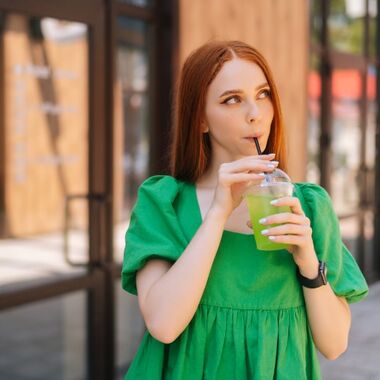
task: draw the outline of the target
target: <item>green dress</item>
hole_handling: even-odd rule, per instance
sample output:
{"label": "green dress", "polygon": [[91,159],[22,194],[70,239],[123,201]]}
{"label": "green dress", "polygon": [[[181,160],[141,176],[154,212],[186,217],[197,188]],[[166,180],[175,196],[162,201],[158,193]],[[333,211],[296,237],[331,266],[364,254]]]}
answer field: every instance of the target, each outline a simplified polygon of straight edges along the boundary
{"label": "green dress", "polygon": [[[238,233],[225,230],[212,266],[206,287],[195,315],[181,335],[171,344],[161,343],[146,332],[126,376],[126,380],[247,380],[251,379],[266,380],[304,380],[321,379],[317,355],[308,323],[302,289],[296,280],[296,267],[291,255],[286,250],[258,251],[253,235]],[[161,258],[172,262],[176,261],[189,243],[202,221],[194,184],[183,182],[169,176],[154,176],[147,179],[139,189],[137,201],[132,212],[130,225],[126,235],[126,245],[122,273],[122,287],[131,294],[137,294],[135,279],[136,273],[150,258]],[[295,192],[312,224],[314,245],[319,258],[327,262],[329,283],[336,294],[345,297],[351,303],[361,300],[368,292],[367,284],[354,259],[342,242],[340,236],[339,224],[326,191],[317,185],[305,183],[296,183]]]}

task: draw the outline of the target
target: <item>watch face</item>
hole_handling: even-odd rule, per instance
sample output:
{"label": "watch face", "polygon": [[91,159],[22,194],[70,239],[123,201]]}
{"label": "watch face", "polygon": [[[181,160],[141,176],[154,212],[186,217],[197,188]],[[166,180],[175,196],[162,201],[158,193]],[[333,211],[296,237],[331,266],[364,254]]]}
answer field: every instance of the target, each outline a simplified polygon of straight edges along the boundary
{"label": "watch face", "polygon": [[324,285],[327,284],[327,267],[325,262],[320,262],[320,274]]}

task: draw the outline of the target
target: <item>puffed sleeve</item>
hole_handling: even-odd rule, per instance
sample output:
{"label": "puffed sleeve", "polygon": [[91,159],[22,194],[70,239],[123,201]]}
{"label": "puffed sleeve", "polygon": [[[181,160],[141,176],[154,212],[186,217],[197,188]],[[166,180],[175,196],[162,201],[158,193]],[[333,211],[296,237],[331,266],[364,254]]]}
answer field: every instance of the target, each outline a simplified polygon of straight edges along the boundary
{"label": "puffed sleeve", "polygon": [[296,184],[296,195],[300,198],[304,211],[311,221],[311,226],[313,231],[312,236],[316,253],[319,259],[327,263],[327,277],[331,287],[336,295],[345,297],[349,303],[354,303],[364,298],[368,292],[368,287],[363,275],[354,258],[342,241],[340,231],[339,221],[333,208],[331,200],[327,192],[321,187],[314,184],[304,183]]}
{"label": "puffed sleeve", "polygon": [[156,258],[167,260],[172,262],[176,261],[186,247],[187,243],[185,237],[179,224],[173,204],[174,203],[181,185],[175,178],[168,176],[153,176],[144,181],[139,188],[136,203],[133,208],[131,215],[130,224],[125,236],[125,246],[123,263],[121,276],[122,280],[122,286],[127,292],[137,295],[136,282],[136,274],[138,270],[142,268],[149,259]]}

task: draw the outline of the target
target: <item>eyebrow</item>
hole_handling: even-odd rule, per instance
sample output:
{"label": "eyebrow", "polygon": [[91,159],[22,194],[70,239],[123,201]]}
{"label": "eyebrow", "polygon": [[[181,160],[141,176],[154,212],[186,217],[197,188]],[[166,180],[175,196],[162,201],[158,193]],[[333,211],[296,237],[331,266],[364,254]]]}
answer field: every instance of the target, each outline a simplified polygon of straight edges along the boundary
{"label": "eyebrow", "polygon": [[[222,97],[223,97],[227,95],[239,93],[240,94],[244,92],[243,90],[239,89],[231,89],[233,90],[228,90],[224,92],[219,96]],[[258,90],[264,87],[268,87],[270,85],[266,82],[257,86],[255,90],[257,91]]]}

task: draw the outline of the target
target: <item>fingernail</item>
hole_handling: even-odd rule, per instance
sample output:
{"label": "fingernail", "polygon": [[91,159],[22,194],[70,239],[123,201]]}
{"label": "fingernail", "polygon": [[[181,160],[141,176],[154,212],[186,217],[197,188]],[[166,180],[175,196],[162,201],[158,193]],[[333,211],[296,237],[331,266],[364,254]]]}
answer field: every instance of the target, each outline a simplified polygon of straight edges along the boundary
{"label": "fingernail", "polygon": [[261,177],[264,177],[265,179],[265,175],[266,174],[262,173],[257,174]]}
{"label": "fingernail", "polygon": [[271,240],[276,240],[276,237],[274,236],[269,236],[268,239]]}
{"label": "fingernail", "polygon": [[270,168],[275,168],[275,165],[271,164],[267,164],[267,167]]}
{"label": "fingernail", "polygon": [[277,166],[279,163],[279,161],[271,161],[272,164]]}
{"label": "fingernail", "polygon": [[261,224],[265,224],[267,220],[266,218],[263,218],[259,220],[260,225]]}
{"label": "fingernail", "polygon": [[267,235],[269,231],[268,229],[264,229],[266,230],[262,230],[261,234],[263,235]]}
{"label": "fingernail", "polygon": [[278,200],[273,200],[270,202],[272,205],[276,205],[278,202]]}

